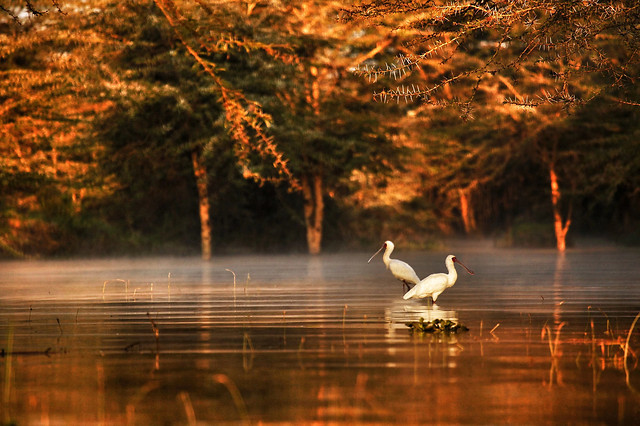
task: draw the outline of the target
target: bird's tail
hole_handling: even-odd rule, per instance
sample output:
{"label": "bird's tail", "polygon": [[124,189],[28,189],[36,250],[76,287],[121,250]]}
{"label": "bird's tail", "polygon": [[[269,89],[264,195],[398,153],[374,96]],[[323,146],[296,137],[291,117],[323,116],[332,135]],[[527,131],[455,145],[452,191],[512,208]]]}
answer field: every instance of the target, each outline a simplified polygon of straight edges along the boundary
{"label": "bird's tail", "polygon": [[403,295],[403,299],[406,300],[407,300],[413,297],[416,293],[417,285],[413,287],[413,288]]}

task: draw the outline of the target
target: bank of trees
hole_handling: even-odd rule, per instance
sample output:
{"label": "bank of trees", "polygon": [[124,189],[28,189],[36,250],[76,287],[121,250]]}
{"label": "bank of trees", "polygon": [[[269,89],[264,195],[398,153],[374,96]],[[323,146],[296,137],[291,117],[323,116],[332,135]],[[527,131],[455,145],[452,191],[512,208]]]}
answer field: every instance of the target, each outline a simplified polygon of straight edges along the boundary
{"label": "bank of trees", "polygon": [[528,234],[552,234],[559,249],[571,227],[622,232],[635,228],[638,208],[638,108],[635,104],[637,6],[623,2],[527,2],[340,2],[307,0],[294,2],[185,2],[181,1],[103,2],[30,2],[0,11],[2,65],[0,167],[0,249],[5,255],[136,252],[188,252],[198,249],[206,259],[216,250],[304,249],[316,254],[325,246],[352,246],[390,238],[421,245],[438,235],[459,232],[476,235],[503,233],[516,237],[523,224],[543,224]]}
{"label": "bank of trees", "polygon": [[[636,85],[640,63],[640,6],[634,1],[569,0],[471,1],[389,2],[372,0],[344,9],[345,19],[383,26],[407,38],[405,51],[393,62],[384,64],[374,63],[358,68],[356,72],[369,80],[392,79],[395,87],[387,87],[374,94],[379,101],[415,101],[434,106],[455,108],[464,120],[489,113],[497,131],[504,117],[513,121],[512,129],[525,127],[523,148],[528,151],[547,174],[557,249],[564,251],[573,209],[572,195],[578,194],[578,187],[591,186],[589,177],[582,171],[585,163],[583,156],[590,151],[579,139],[563,145],[560,129],[576,122],[568,116],[580,109],[601,109],[603,103],[612,109],[616,103],[621,116],[635,115],[627,107],[640,108]],[[495,184],[511,154],[513,145],[507,141],[490,150],[467,143],[460,143],[460,154],[478,160],[471,174],[457,169],[458,177],[452,185],[450,174],[444,187],[458,190],[460,209],[466,229],[473,228],[475,223],[469,197],[472,192],[481,191],[483,184]],[[632,154],[638,149],[635,141],[613,136],[620,144],[617,148]],[[635,160],[621,160],[614,166],[626,171]],[[492,151],[499,160],[490,163],[480,160]],[[520,111],[523,107],[534,111]]]}

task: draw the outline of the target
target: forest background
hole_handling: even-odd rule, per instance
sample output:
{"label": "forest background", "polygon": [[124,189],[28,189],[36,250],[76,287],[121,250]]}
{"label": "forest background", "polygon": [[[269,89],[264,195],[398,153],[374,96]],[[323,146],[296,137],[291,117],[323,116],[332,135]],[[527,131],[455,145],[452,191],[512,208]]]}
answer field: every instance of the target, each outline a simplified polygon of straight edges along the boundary
{"label": "forest background", "polygon": [[405,247],[428,248],[449,236],[490,237],[503,246],[549,246],[563,250],[579,236],[601,237],[624,244],[640,244],[640,109],[636,84],[640,59],[640,8],[635,1],[365,1],[81,1],[2,1],[0,13],[0,257],[142,254],[211,254],[243,252],[294,252],[372,248],[388,238]]}

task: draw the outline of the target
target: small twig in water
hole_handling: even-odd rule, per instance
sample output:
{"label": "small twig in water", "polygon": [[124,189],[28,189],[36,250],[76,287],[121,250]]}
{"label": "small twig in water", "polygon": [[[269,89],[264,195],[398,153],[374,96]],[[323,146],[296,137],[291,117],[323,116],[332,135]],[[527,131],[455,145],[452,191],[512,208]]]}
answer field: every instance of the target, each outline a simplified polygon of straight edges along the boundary
{"label": "small twig in water", "polygon": [[[305,368],[303,361],[302,354],[303,356],[303,346],[305,341],[305,337],[303,336],[302,335],[297,353],[298,360],[301,370],[304,370]],[[346,350],[346,345],[345,347],[345,352]]]}
{"label": "small twig in water", "polygon": [[170,302],[171,300],[171,274],[169,271],[168,276],[168,298]]}
{"label": "small twig in water", "polygon": [[640,311],[636,316],[631,326],[626,340],[623,360],[623,364],[625,371],[626,379],[626,383],[628,387],[632,391],[637,394],[640,392],[631,385],[630,378],[630,374],[629,369],[627,365],[627,360],[629,348],[630,340],[632,333],[637,322],[640,318]]}
{"label": "small twig in water", "polygon": [[286,348],[286,333],[287,329],[286,324],[286,310],[283,310],[283,343]]}
{"label": "small twig in water", "polygon": [[140,342],[135,342],[128,345],[123,348],[124,351],[127,352],[132,349],[136,346],[140,345]]}
{"label": "small twig in water", "polygon": [[[253,363],[253,359],[255,355],[254,352],[254,348],[249,334],[245,332],[243,339],[243,367],[245,371],[251,370]],[[247,360],[247,346],[249,349],[250,356]]]}
{"label": "small twig in water", "polygon": [[344,328],[345,326],[346,314],[348,307],[345,303],[343,311],[343,316],[342,327]]}
{"label": "small twig in water", "polygon": [[111,283],[115,283],[117,282],[125,284],[125,294],[126,294],[128,287],[128,282],[122,279],[114,279],[112,280],[107,280],[103,282],[103,297],[104,297],[107,284]]}
{"label": "small twig in water", "polygon": [[236,276],[235,272],[229,269],[225,269],[225,271],[232,273],[233,277],[233,284],[234,294],[236,290]]}
{"label": "small twig in water", "polygon": [[[7,357],[5,363],[3,396],[3,407],[9,407],[9,404],[11,392],[11,380],[13,373],[12,369],[13,357],[13,351],[14,333],[13,328],[14,327],[10,326],[8,331],[7,340]],[[4,359],[4,353],[3,356]]]}
{"label": "small twig in water", "polygon": [[181,391],[178,395],[178,397],[183,404],[188,422],[189,425],[196,425],[197,423],[195,413],[192,402],[191,402],[189,394],[185,391]]}
{"label": "small twig in water", "polygon": [[153,332],[155,337],[156,343],[156,350],[158,350],[159,342],[159,330],[156,324],[152,318],[149,312],[147,312],[147,315],[151,324]]}
{"label": "small twig in water", "polygon": [[546,323],[542,329],[541,336],[544,340],[545,335],[548,335],[548,339],[551,356],[554,357],[558,356],[557,350],[558,348],[560,336],[560,332],[563,327],[566,323],[562,321],[558,326],[556,331],[556,335],[554,340],[552,343],[552,333],[550,328]]}
{"label": "small twig in water", "polygon": [[239,390],[235,384],[231,380],[227,375],[223,374],[215,374],[213,377],[213,381],[220,384],[224,385],[229,392],[232,398],[241,417],[248,421],[248,414],[247,409],[241,394]]}

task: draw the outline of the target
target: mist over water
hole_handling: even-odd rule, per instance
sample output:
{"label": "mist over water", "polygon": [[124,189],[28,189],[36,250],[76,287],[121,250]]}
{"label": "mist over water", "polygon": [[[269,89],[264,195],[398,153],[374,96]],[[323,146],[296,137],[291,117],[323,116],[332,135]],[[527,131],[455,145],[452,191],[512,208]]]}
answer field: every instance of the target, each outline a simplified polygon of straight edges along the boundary
{"label": "mist over water", "polygon": [[[0,333],[3,421],[19,423],[96,423],[177,424],[241,422],[434,423],[640,423],[640,373],[637,356],[640,352],[640,327],[629,336],[629,329],[640,308],[640,251],[615,248],[575,249],[561,255],[552,250],[502,250],[462,244],[444,252],[405,252],[398,247],[392,256],[410,263],[421,277],[446,270],[443,259],[451,252],[477,273],[471,277],[459,267],[457,284],[440,295],[437,305],[402,299],[402,284],[390,275],[379,257],[367,264],[370,253],[276,256],[224,256],[207,263],[195,258],[168,258],[0,262]],[[470,328],[467,333],[430,335],[411,334],[405,323],[422,319],[456,320]]]}

